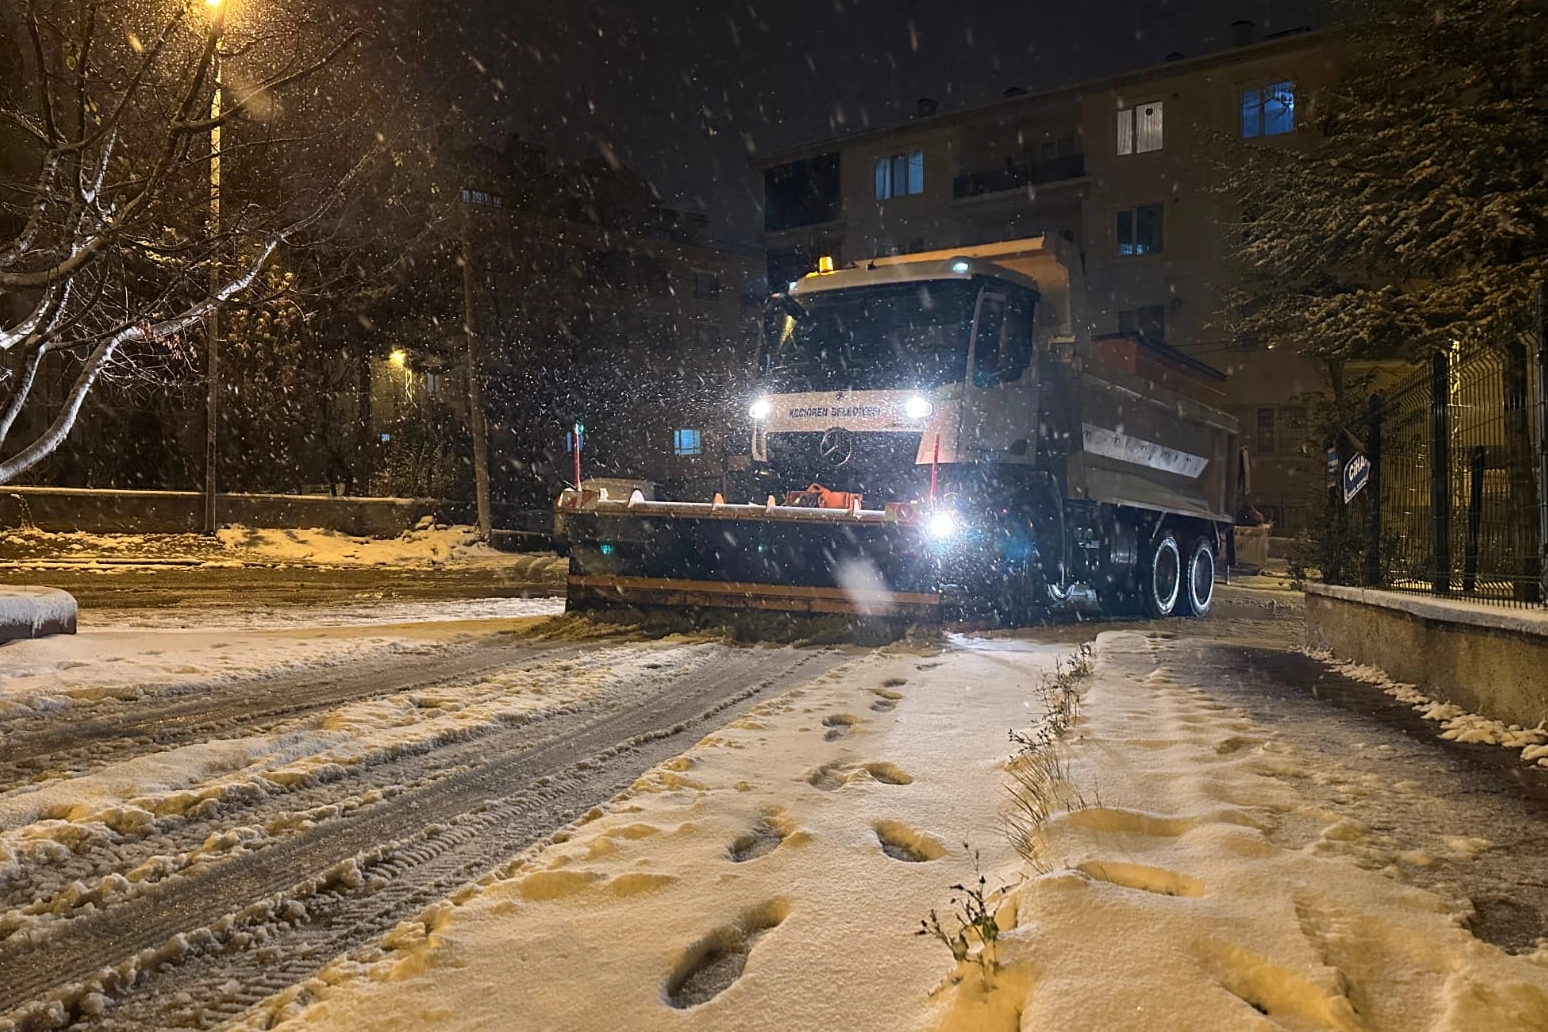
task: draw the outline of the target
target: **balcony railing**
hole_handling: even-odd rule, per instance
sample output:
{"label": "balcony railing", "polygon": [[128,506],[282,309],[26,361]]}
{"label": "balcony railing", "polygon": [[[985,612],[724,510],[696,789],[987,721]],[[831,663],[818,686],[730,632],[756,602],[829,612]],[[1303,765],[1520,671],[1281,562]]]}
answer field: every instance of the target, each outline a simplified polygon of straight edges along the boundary
{"label": "balcony railing", "polygon": [[1028,186],[1078,178],[1085,175],[1083,154],[1074,154],[984,171],[964,173],[955,177],[953,184],[954,199],[989,194],[1024,188]]}

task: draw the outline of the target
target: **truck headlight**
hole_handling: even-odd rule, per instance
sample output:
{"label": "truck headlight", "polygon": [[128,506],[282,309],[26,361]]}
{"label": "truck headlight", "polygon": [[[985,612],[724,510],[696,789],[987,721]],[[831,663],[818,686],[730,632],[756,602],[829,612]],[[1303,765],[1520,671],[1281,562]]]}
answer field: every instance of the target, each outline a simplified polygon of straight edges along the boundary
{"label": "truck headlight", "polygon": [[923,419],[933,414],[933,405],[927,400],[920,396],[913,396],[906,401],[904,407],[905,415],[911,419]]}
{"label": "truck headlight", "polygon": [[761,421],[767,418],[770,414],[772,410],[772,404],[770,400],[766,398],[758,398],[752,402],[749,408],[749,415],[753,420]]}
{"label": "truck headlight", "polygon": [[947,510],[941,510],[930,515],[926,525],[930,536],[938,540],[945,540],[955,537],[961,529],[960,521],[954,512]]}

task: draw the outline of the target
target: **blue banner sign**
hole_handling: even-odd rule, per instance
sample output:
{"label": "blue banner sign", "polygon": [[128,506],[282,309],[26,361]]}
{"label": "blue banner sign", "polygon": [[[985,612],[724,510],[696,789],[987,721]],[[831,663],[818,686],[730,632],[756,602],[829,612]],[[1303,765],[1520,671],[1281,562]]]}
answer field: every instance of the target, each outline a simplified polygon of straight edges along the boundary
{"label": "blue banner sign", "polygon": [[1343,467],[1343,491],[1346,504],[1352,500],[1368,483],[1371,471],[1371,465],[1367,457],[1362,453],[1356,452]]}

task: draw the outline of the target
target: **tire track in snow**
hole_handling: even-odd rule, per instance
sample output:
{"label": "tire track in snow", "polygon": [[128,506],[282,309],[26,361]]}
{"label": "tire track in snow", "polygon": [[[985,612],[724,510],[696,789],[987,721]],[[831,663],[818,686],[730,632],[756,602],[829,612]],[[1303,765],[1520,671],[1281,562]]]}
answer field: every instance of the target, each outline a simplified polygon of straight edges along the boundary
{"label": "tire track in snow", "polygon": [[[515,644],[480,645],[468,650],[442,650],[426,655],[394,655],[337,673],[318,672],[178,687],[177,695],[161,700],[106,703],[112,711],[83,720],[69,710],[0,723],[0,787],[35,782],[43,771],[67,771],[77,774],[150,752],[255,729],[351,701],[424,689],[582,652],[587,647],[568,642],[523,642]],[[12,726],[22,722],[47,724],[37,731]]]}
{"label": "tire track in snow", "polygon": [[489,871],[574,817],[627,787],[643,770],[682,750],[684,736],[702,732],[723,715],[824,671],[842,660],[829,652],[721,649],[721,659],[708,672],[692,671],[663,678],[648,694],[608,712],[580,711],[495,732],[476,741],[486,761],[262,849],[198,867],[151,893],[75,918],[67,935],[0,945],[0,971],[8,972],[0,1007],[21,1028],[42,1027],[63,1011],[77,1017],[99,1009],[106,1000],[87,996],[86,981],[110,993],[141,983],[131,999],[96,1022],[101,1028],[185,1025],[207,1026],[270,994],[276,986],[305,978],[337,954],[369,941],[481,873]]}

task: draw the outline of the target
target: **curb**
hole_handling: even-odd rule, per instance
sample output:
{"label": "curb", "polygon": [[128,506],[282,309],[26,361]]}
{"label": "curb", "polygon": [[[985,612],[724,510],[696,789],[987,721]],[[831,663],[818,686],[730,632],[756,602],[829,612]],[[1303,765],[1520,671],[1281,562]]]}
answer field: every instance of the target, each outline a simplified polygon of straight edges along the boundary
{"label": "curb", "polygon": [[67,592],[55,588],[23,586],[0,586],[0,643],[22,639],[32,639],[59,634],[75,634],[77,627],[77,604],[75,598]]}

